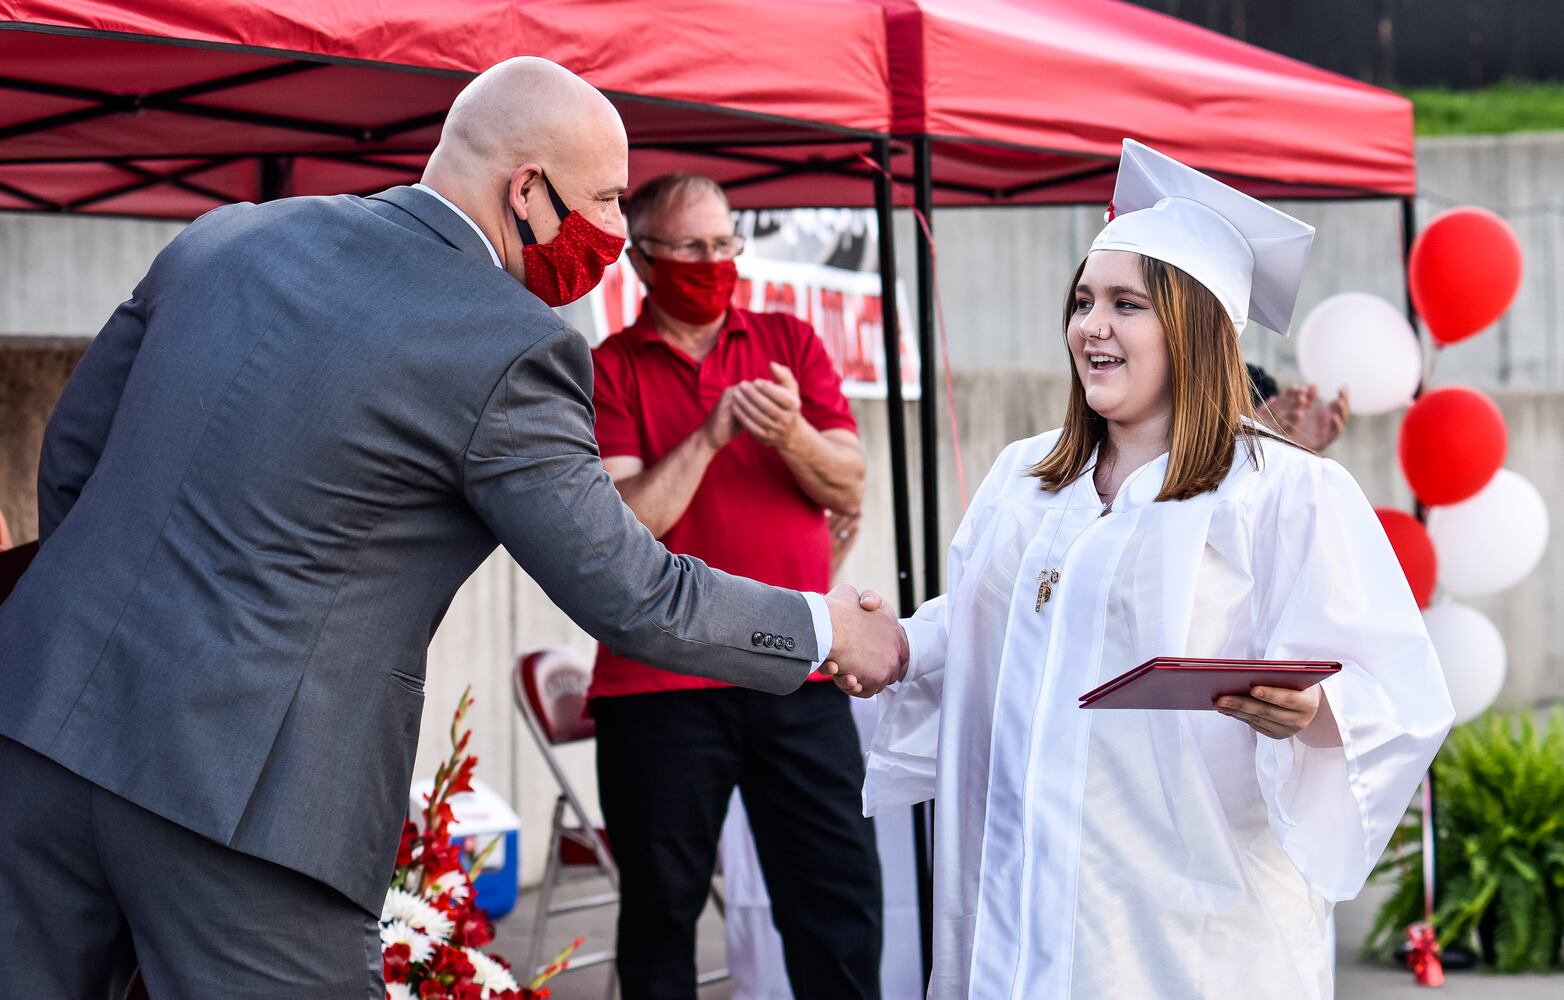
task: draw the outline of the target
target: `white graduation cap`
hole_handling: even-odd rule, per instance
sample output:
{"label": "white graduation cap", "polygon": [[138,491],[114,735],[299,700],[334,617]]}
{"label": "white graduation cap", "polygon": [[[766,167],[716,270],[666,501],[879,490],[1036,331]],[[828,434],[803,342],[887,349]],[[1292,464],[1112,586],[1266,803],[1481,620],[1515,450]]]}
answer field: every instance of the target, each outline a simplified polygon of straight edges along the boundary
{"label": "white graduation cap", "polygon": [[1113,216],[1094,241],[1090,250],[1129,250],[1180,268],[1216,295],[1241,335],[1249,319],[1286,336],[1289,332],[1295,303],[1314,235],[1314,228],[1132,139],[1125,139],[1112,204]]}

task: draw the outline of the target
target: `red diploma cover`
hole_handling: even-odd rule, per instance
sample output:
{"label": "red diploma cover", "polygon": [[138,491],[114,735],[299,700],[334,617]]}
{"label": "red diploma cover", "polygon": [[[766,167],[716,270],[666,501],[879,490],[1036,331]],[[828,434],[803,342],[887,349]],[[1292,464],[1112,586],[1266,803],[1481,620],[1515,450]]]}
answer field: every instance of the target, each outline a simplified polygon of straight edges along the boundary
{"label": "red diploma cover", "polygon": [[1253,686],[1266,686],[1302,690],[1339,671],[1341,666],[1339,662],[1316,661],[1252,660],[1157,657],[1080,696],[1082,709],[1145,709],[1212,710],[1216,698],[1229,695],[1248,696]]}
{"label": "red diploma cover", "polygon": [[0,551],[0,603],[6,599],[39,549],[38,542],[32,542],[11,549]]}

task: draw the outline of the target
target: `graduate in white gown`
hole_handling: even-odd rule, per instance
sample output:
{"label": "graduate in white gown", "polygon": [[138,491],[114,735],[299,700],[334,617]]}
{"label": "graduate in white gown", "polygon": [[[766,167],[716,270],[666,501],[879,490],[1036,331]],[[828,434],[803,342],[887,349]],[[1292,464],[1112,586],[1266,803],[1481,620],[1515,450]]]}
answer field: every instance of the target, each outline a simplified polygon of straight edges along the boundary
{"label": "graduate in white gown", "polygon": [[[1110,220],[1069,287],[1064,333],[1074,365],[1065,427],[1006,447],[976,495],[948,553],[949,592],[904,621],[908,660],[903,680],[891,687],[867,763],[866,813],[935,799],[934,998],[1128,1000],[1215,998],[1314,1000],[1332,992],[1326,929],[1333,903],[1358,894],[1453,720],[1452,706],[1418,608],[1370,504],[1340,465],[1264,433],[1253,420],[1238,336],[1250,320],[1286,333],[1313,229],[1175,161],[1127,139]],[[1259,688],[1208,711],[1080,710],[1077,696],[1154,656],[1337,660],[1342,671],[1304,692]]]}

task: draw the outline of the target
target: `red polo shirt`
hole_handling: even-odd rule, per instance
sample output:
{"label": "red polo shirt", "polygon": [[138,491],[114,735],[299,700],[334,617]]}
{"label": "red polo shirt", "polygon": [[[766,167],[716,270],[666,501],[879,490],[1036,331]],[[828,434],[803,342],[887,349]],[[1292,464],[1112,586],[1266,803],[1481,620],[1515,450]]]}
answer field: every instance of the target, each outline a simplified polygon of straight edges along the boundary
{"label": "red polo shirt", "polygon": [[[820,431],[857,428],[836,371],[812,327],[789,315],[731,309],[712,351],[698,363],[661,339],[645,303],[635,324],[608,338],[594,351],[596,435],[603,457],[638,457],[649,469],[700,428],[726,388],[747,379],[771,379],[770,361],[790,367],[799,384],[802,418]],[[661,539],[672,552],[695,556],[713,567],[768,583],[804,591],[826,592],[830,585],[830,539],[823,509],[806,495],[776,451],[742,432],[713,458],[686,512]],[[617,656],[600,645],[588,697],[604,697],[666,691],[727,687],[720,682],[665,671]]]}

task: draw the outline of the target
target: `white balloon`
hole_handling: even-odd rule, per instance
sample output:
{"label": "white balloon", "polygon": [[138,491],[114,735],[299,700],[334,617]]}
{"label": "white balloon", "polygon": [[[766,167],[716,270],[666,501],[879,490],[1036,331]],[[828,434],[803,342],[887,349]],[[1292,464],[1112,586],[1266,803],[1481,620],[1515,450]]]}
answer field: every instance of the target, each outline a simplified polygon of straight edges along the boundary
{"label": "white balloon", "polygon": [[1525,478],[1508,469],[1501,469],[1484,488],[1465,502],[1431,509],[1426,525],[1436,551],[1440,586],[1457,597],[1475,597],[1496,593],[1515,585],[1536,567],[1545,550],[1549,533],[1549,513],[1541,493]]}
{"label": "white balloon", "polygon": [[1367,415],[1385,413],[1410,404],[1421,379],[1423,358],[1419,340],[1402,312],[1382,298],[1361,292],[1349,292],[1328,297],[1309,312],[1298,330],[1297,353],[1299,366],[1305,380],[1318,386],[1321,399],[1332,400],[1343,385],[1348,389],[1352,412]]}
{"label": "white balloon", "polygon": [[1471,607],[1455,603],[1435,604],[1424,611],[1425,623],[1439,658],[1456,714],[1455,724],[1467,722],[1481,714],[1492,705],[1502,688],[1506,672],[1506,653],[1504,641],[1496,626],[1485,616]]}

